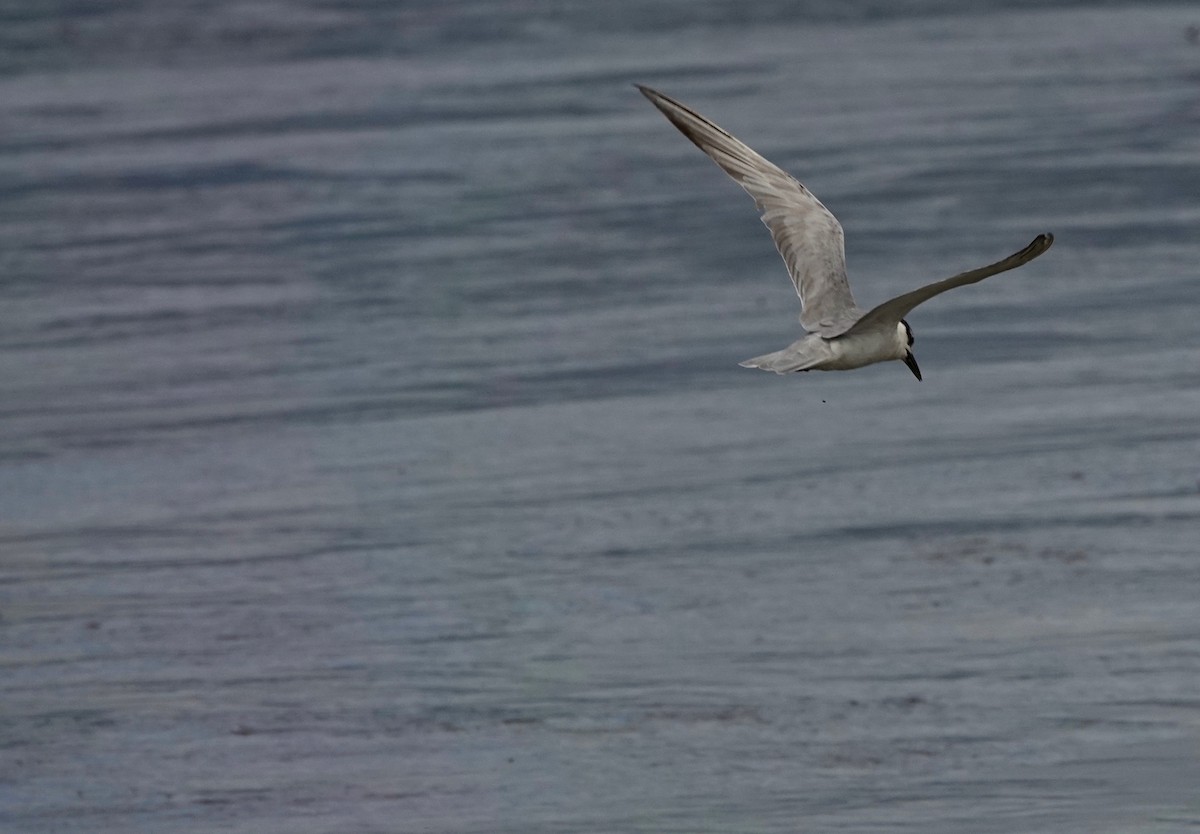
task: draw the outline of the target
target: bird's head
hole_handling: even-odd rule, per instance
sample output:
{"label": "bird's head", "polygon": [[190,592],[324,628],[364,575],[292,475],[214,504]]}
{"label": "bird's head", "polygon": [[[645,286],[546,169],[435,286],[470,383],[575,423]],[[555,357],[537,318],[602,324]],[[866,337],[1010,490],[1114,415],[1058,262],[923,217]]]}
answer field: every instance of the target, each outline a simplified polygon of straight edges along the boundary
{"label": "bird's head", "polygon": [[920,370],[914,355],[911,349],[915,339],[911,328],[905,320],[901,320],[898,326],[899,334],[905,339],[906,347],[905,355],[903,360],[906,365],[912,372],[919,382],[922,378]]}

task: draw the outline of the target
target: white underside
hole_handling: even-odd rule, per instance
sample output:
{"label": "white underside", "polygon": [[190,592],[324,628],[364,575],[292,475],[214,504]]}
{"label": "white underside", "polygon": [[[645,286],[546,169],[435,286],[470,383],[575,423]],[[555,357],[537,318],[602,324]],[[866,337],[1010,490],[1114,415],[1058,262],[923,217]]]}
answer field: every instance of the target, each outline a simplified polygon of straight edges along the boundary
{"label": "white underside", "polygon": [[897,325],[896,331],[877,331],[830,339],[811,334],[782,350],[742,362],[743,366],[773,371],[781,374],[807,370],[849,370],[880,362],[904,359],[908,350],[907,335],[903,325]]}

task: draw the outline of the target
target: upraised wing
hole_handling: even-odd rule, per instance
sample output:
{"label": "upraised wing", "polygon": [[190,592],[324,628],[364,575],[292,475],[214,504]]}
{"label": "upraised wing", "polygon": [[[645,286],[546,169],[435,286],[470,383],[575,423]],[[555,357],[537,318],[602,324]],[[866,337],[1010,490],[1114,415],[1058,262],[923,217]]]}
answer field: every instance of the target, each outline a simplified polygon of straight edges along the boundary
{"label": "upraised wing", "polygon": [[978,282],[993,275],[1019,267],[1039,256],[1051,247],[1054,240],[1053,234],[1046,233],[1038,236],[1025,248],[995,263],[959,274],[947,279],[930,284],[882,303],[871,310],[849,329],[848,335],[878,327],[894,326],[918,305],[942,293],[961,286]]}
{"label": "upraised wing", "polygon": [[863,314],[853,298],[846,273],[843,230],[836,218],[805,186],[720,127],[684,105],[646,86],[636,85],[641,92],[691,141],[703,151],[752,196],[786,265],[802,305],[800,323],[806,330],[830,338],[846,332]]}

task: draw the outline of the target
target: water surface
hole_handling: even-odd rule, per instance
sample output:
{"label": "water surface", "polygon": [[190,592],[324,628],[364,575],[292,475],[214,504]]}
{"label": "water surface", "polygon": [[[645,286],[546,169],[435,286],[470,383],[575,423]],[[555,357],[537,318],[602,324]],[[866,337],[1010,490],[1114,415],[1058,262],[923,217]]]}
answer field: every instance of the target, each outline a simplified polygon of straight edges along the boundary
{"label": "water surface", "polygon": [[[10,2],[0,28],[0,572],[0,820],[8,831],[480,832],[1177,831],[1198,824],[1200,330],[1195,326],[1200,176],[1200,51],[1186,35],[1200,19],[1189,4],[865,3],[698,4],[330,3],[316,1],[58,9]],[[795,298],[749,200],[639,96],[630,83],[649,83],[695,106],[801,177],[842,220],[857,297],[866,306],[918,284],[996,259],[1053,230],[1055,249],[1026,268],[940,298],[911,315],[924,383],[896,363],[848,373],[774,377],[735,364],[796,338]]]}

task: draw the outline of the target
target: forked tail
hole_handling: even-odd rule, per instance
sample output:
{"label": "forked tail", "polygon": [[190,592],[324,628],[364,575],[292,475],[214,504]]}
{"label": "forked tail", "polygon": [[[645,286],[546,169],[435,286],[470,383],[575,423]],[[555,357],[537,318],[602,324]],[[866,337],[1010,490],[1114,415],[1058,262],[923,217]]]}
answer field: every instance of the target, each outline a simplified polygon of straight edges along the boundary
{"label": "forked tail", "polygon": [[823,357],[813,356],[810,351],[798,350],[794,344],[785,349],[750,359],[739,363],[742,367],[755,368],[782,374],[809,370],[819,365]]}

